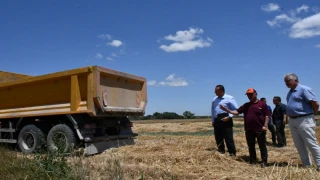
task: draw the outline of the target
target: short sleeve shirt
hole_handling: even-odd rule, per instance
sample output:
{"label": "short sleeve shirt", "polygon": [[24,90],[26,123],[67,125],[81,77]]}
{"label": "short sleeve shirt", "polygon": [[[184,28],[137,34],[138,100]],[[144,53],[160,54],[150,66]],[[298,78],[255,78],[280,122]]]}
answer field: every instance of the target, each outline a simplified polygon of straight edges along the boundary
{"label": "short sleeve shirt", "polygon": [[271,113],[268,108],[266,103],[258,100],[256,103],[254,103],[248,102],[244,104],[239,108],[237,110],[238,113],[241,114],[243,113],[244,115],[244,123],[245,129],[246,131],[261,132],[263,127],[265,124],[265,120],[266,116],[270,116],[272,114]]}
{"label": "short sleeve shirt", "polygon": [[286,105],[281,103],[278,105],[276,105],[273,111],[273,116],[275,120],[279,120],[282,121],[284,116],[286,113]]}
{"label": "short sleeve shirt", "polygon": [[309,101],[317,101],[317,98],[313,90],[309,87],[299,84],[298,85],[294,90],[290,90],[287,95],[286,100],[287,98],[287,107],[286,112],[288,116],[296,116],[305,114],[309,114],[313,113],[313,110],[309,103]]}

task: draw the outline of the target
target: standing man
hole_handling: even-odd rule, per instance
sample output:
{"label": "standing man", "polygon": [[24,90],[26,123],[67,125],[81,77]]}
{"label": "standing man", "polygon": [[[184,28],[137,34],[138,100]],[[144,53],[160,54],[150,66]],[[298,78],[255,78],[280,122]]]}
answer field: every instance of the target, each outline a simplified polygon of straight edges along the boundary
{"label": "standing man", "polygon": [[250,164],[255,164],[257,160],[255,147],[256,139],[257,139],[261,155],[261,161],[262,159],[261,167],[264,168],[267,164],[268,154],[266,144],[266,133],[269,120],[271,113],[268,109],[266,103],[257,99],[257,93],[255,89],[249,88],[246,92],[247,97],[250,101],[244,104],[236,110],[231,110],[221,105],[220,108],[229,113],[236,115],[244,113],[244,121],[245,133],[247,142],[249,149],[250,160]]}
{"label": "standing man", "polygon": [[293,73],[290,73],[284,76],[284,80],[287,87],[290,88],[286,98],[287,102],[287,107],[286,112],[288,117],[290,130],[292,135],[293,141],[297,149],[300,156],[302,162],[304,166],[310,166],[313,165],[308,152],[308,148],[311,151],[313,158],[317,166],[317,171],[320,171],[320,147],[316,138],[315,129],[316,124],[314,123],[317,119],[316,115],[319,108],[319,104],[316,96],[312,89],[299,83],[297,75]]}
{"label": "standing man", "polygon": [[238,108],[238,106],[235,100],[235,98],[225,93],[225,89],[223,85],[218,85],[215,87],[215,91],[216,97],[213,99],[211,108],[212,118],[212,125],[214,128],[214,134],[216,142],[218,149],[219,152],[223,154],[225,153],[225,149],[224,140],[225,142],[230,156],[236,156],[236,148],[234,143],[233,132],[233,121],[232,119],[233,115],[225,112],[221,109],[220,109],[219,105],[222,105],[234,110]]}
{"label": "standing man", "polygon": [[286,105],[281,103],[281,98],[278,96],[274,96],[273,101],[273,102],[275,105],[275,107],[273,111],[273,115],[274,122],[276,126],[276,131],[278,144],[278,147],[282,147],[286,146],[286,145],[285,126],[287,122],[286,109]]}
{"label": "standing man", "polygon": [[[272,108],[268,105],[267,105],[269,111],[270,111],[271,115],[270,117],[269,115],[269,119],[268,128],[272,135],[272,143],[275,147],[276,143],[276,131],[271,117],[272,117]],[[262,97],[261,99],[260,97],[260,101],[262,101],[266,103],[267,104],[266,98]]]}

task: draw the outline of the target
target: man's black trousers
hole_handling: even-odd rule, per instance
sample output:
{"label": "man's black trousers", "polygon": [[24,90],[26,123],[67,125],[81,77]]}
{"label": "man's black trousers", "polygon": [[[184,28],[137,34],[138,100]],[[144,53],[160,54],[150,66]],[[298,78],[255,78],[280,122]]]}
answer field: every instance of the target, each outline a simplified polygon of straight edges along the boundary
{"label": "man's black trousers", "polygon": [[257,160],[255,145],[256,143],[256,139],[257,139],[260,151],[261,157],[262,162],[263,162],[267,163],[268,157],[268,155],[266,143],[266,132],[263,131],[261,132],[246,131],[246,138],[249,149],[250,161],[250,163],[255,163]]}
{"label": "man's black trousers", "polygon": [[233,124],[231,116],[230,118],[231,118],[228,122],[224,122],[220,119],[222,118],[216,118],[214,124],[214,133],[216,142],[218,149],[219,152],[224,153],[225,153],[225,144],[226,144],[228,151],[230,155],[236,155],[236,148],[234,143],[233,132]]}

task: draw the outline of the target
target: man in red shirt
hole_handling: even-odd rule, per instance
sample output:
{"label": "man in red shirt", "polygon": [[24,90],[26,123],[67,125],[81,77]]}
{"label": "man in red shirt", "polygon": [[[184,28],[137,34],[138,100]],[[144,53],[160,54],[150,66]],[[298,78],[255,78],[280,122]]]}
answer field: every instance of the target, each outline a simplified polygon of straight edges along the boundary
{"label": "man in red shirt", "polygon": [[221,105],[220,106],[221,109],[231,114],[238,115],[244,113],[244,124],[246,139],[249,149],[250,160],[250,164],[255,164],[257,160],[255,147],[256,139],[257,139],[259,147],[261,154],[261,161],[262,159],[261,167],[264,168],[267,164],[268,154],[266,144],[266,133],[269,120],[269,117],[271,114],[265,102],[261,101],[257,98],[257,93],[255,89],[249,88],[246,92],[247,97],[250,101],[244,104],[236,110],[232,111]]}

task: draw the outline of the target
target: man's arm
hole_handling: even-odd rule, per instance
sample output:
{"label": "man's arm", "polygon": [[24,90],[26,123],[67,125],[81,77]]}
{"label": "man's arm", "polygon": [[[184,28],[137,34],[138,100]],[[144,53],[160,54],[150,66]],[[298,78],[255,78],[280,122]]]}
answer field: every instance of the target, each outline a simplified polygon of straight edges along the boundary
{"label": "man's arm", "polygon": [[264,126],[267,127],[268,127],[269,119],[270,121],[269,116],[266,116],[265,118],[265,122]]}
{"label": "man's arm", "polygon": [[269,117],[270,116],[265,116],[265,123],[262,129],[265,131],[269,130],[268,129]]}
{"label": "man's arm", "polygon": [[239,115],[239,112],[236,110],[230,110],[225,107],[221,105],[220,104],[220,108],[225,111],[231,114],[235,115]]}
{"label": "man's arm", "polygon": [[319,104],[315,94],[312,89],[306,89],[302,92],[304,93],[302,94],[309,103],[313,111],[314,115],[317,115],[319,107]]}
{"label": "man's arm", "polygon": [[286,124],[287,122],[286,108],[286,106],[285,105],[283,105],[279,107],[283,107],[280,109],[282,110],[283,118],[283,124]]}
{"label": "man's arm", "polygon": [[[229,103],[229,109],[232,110],[237,110],[238,109],[238,105],[234,98],[230,98]],[[230,113],[229,112],[230,115],[228,116],[233,117],[234,114]]]}
{"label": "man's arm", "polygon": [[212,122],[212,126],[214,126],[214,115],[213,102],[211,104],[211,116]]}
{"label": "man's arm", "polygon": [[319,103],[316,101],[309,101],[312,108],[314,112],[314,115],[317,115],[319,108]]}
{"label": "man's arm", "polygon": [[283,116],[283,124],[286,124],[287,122],[287,115],[285,113]]}
{"label": "man's arm", "polygon": [[267,131],[268,127],[269,119],[270,114],[271,116],[271,112],[266,104],[265,103],[262,107],[263,114],[265,115],[265,121],[264,125],[262,129],[265,131]]}

